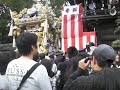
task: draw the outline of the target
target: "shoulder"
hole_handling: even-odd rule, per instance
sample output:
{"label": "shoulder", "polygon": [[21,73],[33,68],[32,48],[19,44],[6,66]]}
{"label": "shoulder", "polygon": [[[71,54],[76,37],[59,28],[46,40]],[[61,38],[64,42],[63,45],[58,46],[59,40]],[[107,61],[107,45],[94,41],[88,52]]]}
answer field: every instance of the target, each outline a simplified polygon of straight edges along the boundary
{"label": "shoulder", "polygon": [[41,73],[47,72],[47,70],[45,66],[41,64],[36,68],[35,72],[36,71],[37,74],[38,72]]}
{"label": "shoulder", "polygon": [[93,82],[93,77],[95,76],[92,75],[90,76],[81,76],[75,79],[76,80],[69,79],[65,85],[64,86],[64,90],[92,90]]}
{"label": "shoulder", "polygon": [[65,66],[67,63],[67,61],[65,61],[58,64],[59,68],[61,66]]}
{"label": "shoulder", "polygon": [[16,63],[17,59],[14,59],[8,63],[8,66],[10,66]]}
{"label": "shoulder", "polygon": [[40,64],[38,67],[38,68],[43,70],[46,69],[44,65]]}
{"label": "shoulder", "polygon": [[37,68],[37,69],[42,70],[46,69],[44,65],[40,64]]}
{"label": "shoulder", "polygon": [[[92,75],[91,76],[81,76],[77,78],[76,80],[74,80],[74,82],[80,84],[80,85],[87,85],[88,84],[91,85],[91,83],[93,82],[94,79],[94,76]],[[80,83],[81,83],[81,84]]]}

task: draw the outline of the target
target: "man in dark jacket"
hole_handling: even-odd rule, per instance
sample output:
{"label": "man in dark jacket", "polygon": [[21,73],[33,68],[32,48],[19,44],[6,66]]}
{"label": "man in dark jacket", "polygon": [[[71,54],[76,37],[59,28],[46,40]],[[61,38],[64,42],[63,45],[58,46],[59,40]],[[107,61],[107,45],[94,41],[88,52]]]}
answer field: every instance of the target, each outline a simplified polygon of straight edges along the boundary
{"label": "man in dark jacket", "polygon": [[63,62],[59,63],[57,69],[61,71],[60,79],[60,83],[58,87],[58,90],[62,90],[65,83],[67,81],[68,75],[71,75],[68,73],[72,73],[73,69],[72,71],[73,67],[71,66],[73,66],[70,60],[71,58],[76,56],[78,53],[77,49],[73,46],[72,46],[68,48],[66,54],[66,59],[68,59]]}
{"label": "man in dark jacket", "polygon": [[[84,59],[80,61],[79,60],[78,70],[72,74],[68,81],[67,82],[64,86],[64,89],[62,90],[120,90],[120,69],[119,69],[115,67],[111,67],[114,60],[115,60],[116,54],[112,47],[109,46],[105,44],[102,44],[98,46],[94,51],[92,55],[92,59],[90,60],[86,63],[85,64],[85,59]],[[93,72],[88,76],[84,76],[84,71],[90,64]]]}

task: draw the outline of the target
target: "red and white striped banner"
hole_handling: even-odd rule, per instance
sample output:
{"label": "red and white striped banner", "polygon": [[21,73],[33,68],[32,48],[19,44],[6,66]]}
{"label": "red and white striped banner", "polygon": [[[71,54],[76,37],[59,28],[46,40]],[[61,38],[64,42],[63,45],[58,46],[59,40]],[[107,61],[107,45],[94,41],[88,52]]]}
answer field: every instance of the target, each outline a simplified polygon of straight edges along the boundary
{"label": "red and white striped banner", "polygon": [[82,6],[81,4],[79,5],[70,6],[66,6],[63,8],[62,15],[62,33],[61,31],[62,35],[62,50],[65,51],[66,51],[68,47],[73,46],[75,46],[78,50],[85,47],[88,42],[94,42],[94,44],[96,39],[95,34],[96,36],[95,32],[83,32],[83,28],[82,17]]}
{"label": "red and white striped banner", "polygon": [[97,41],[96,36],[96,32],[83,32],[82,43],[83,47],[82,45],[82,48],[85,48],[87,43],[89,42],[93,42],[95,45]]}
{"label": "red and white striped banner", "polygon": [[[92,42],[96,44],[97,43],[96,32],[83,32],[83,36],[78,38],[77,39],[76,44],[78,44],[74,47],[76,47],[79,51],[81,48],[85,48],[87,43]],[[61,50],[66,51],[69,46],[73,46],[75,45],[70,44],[70,45],[67,44],[68,39],[66,38],[67,39],[62,38],[62,41],[65,41],[66,44],[66,48],[64,42],[62,42],[63,47],[62,45],[62,47],[63,49]],[[79,46],[80,44],[80,46],[81,47],[77,48],[76,46]]]}
{"label": "red and white striped banner", "polygon": [[81,17],[82,13],[82,6],[81,4],[79,5],[69,6],[65,6],[62,12],[62,50],[65,51],[66,51],[68,47],[73,46],[75,46],[78,50],[81,46],[82,48],[82,43],[80,41],[80,37],[82,37],[83,28],[82,25],[83,27],[82,22],[82,15]]}

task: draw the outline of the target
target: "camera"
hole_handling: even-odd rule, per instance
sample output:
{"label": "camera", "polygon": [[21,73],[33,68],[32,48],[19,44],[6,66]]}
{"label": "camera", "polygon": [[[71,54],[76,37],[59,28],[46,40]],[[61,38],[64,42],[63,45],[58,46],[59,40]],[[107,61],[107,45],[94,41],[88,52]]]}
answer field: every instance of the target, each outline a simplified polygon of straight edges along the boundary
{"label": "camera", "polygon": [[85,59],[85,63],[89,62],[87,61],[92,59],[90,58],[92,57],[86,57]]}

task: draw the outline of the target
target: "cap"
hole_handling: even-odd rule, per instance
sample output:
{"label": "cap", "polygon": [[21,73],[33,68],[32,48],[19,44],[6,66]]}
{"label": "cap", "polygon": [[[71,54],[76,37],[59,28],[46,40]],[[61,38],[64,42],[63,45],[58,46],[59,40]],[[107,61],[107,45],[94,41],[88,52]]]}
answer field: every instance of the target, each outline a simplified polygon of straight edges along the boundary
{"label": "cap", "polygon": [[93,52],[95,54],[96,58],[97,58],[102,61],[105,61],[110,60],[114,61],[116,57],[116,53],[114,49],[110,46],[105,44],[102,44],[98,46]]}

